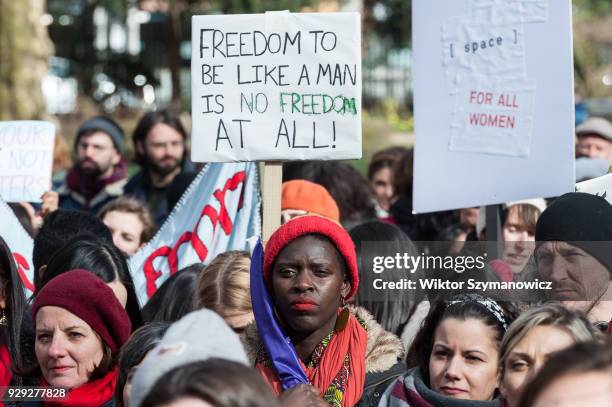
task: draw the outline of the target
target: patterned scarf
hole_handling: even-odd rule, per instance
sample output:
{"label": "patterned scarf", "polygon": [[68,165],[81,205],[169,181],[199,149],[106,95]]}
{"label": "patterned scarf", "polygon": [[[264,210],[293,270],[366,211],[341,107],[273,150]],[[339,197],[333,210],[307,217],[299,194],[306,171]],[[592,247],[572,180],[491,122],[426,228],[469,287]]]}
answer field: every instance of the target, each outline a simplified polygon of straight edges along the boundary
{"label": "patterned scarf", "polygon": [[[306,364],[300,361],[301,366],[312,385],[319,389],[324,399],[332,407],[352,407],[361,399],[365,381],[365,354],[367,342],[367,334],[364,321],[358,319],[355,315],[351,313],[346,327],[340,332],[331,332],[316,346],[309,360]],[[281,383],[263,346],[259,349],[256,361],[256,367],[278,396],[283,390]]]}
{"label": "patterned scarf", "polygon": [[449,397],[431,390],[424,382],[419,368],[413,368],[403,376],[396,380],[391,390],[388,401],[386,405],[390,407],[500,407],[500,400],[497,399],[488,401],[468,400]]}

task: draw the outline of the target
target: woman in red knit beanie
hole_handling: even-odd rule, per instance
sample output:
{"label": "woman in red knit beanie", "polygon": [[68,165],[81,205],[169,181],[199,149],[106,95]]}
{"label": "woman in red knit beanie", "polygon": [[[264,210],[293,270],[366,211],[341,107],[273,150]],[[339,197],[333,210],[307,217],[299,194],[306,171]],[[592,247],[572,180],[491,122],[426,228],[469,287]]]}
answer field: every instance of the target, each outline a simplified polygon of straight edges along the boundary
{"label": "woman in red knit beanie", "polygon": [[121,346],[128,338],[131,332],[131,325],[128,315],[106,283],[89,271],[78,269],[59,275],[42,288],[35,298],[32,310],[35,333],[35,352],[38,365],[32,372],[38,371],[41,375],[41,386],[68,388],[68,395],[63,399],[50,399],[44,402],[44,406],[111,406],[117,377],[116,356]]}
{"label": "woman in red knit beanie", "polygon": [[[379,396],[390,381],[405,370],[397,361],[403,357],[402,345],[397,337],[385,331],[365,309],[347,305],[358,290],[359,279],[354,244],[346,231],[336,223],[320,216],[303,216],[291,220],[282,226],[269,239],[263,257],[263,276],[272,299],[279,324],[295,348],[301,367],[313,390],[330,405],[348,407],[377,405]],[[283,392],[283,386],[259,337],[256,325],[252,324],[246,330],[244,340],[246,349],[258,369],[278,396]],[[294,386],[288,393],[295,389],[299,395],[303,389]]]}

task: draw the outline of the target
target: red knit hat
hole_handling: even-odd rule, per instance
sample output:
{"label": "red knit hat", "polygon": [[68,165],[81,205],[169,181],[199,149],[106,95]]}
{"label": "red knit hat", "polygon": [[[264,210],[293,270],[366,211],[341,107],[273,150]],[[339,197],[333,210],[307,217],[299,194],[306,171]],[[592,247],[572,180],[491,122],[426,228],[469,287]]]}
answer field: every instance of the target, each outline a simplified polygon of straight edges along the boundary
{"label": "red knit hat", "polygon": [[310,234],[319,234],[329,238],[334,245],[345,260],[349,280],[351,287],[347,299],[351,298],[356,294],[359,283],[359,277],[354,244],[348,233],[338,224],[326,218],[318,216],[302,216],[293,219],[283,225],[272,234],[266,245],[264,255],[264,265],[263,274],[266,282],[269,286],[271,282],[271,268],[274,261],[282,249],[298,237]]}
{"label": "red knit hat", "polygon": [[318,184],[305,180],[300,180],[287,181],[282,184],[282,190],[281,209],[298,209],[323,216],[340,223],[340,213],[337,204],[326,188]]}
{"label": "red knit hat", "polygon": [[32,310],[34,324],[36,324],[36,314],[43,306],[55,306],[63,308],[85,321],[101,337],[105,344],[109,346],[112,352],[116,353],[127,340],[131,332],[131,325],[128,315],[115,296],[111,288],[102,280],[90,271],[82,269],[75,269],[59,275],[48,282],[35,297]]}

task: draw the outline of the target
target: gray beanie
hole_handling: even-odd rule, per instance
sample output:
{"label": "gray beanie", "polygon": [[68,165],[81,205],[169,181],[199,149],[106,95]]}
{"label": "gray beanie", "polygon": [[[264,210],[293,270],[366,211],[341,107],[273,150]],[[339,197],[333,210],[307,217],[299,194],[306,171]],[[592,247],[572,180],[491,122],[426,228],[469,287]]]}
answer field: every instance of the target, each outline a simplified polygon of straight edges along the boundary
{"label": "gray beanie", "polygon": [[597,135],[609,141],[612,141],[612,125],[609,121],[604,118],[600,117],[590,117],[582,123],[576,127],[576,133],[577,137],[589,135]]}
{"label": "gray beanie", "polygon": [[176,367],[198,361],[204,361],[211,358],[219,358],[241,363],[248,367],[249,363],[244,349],[238,337],[218,314],[208,309],[203,309],[189,313],[171,325],[159,344],[153,349],[148,354],[137,369],[132,381],[132,385],[130,397],[130,406],[140,407],[142,402],[159,378],[166,373]]}
{"label": "gray beanie", "polygon": [[122,129],[115,121],[108,117],[104,116],[96,116],[84,122],[77,131],[75,141],[75,147],[77,144],[80,137],[84,134],[96,131],[101,131],[108,134],[111,138],[115,147],[120,154],[123,154],[124,144],[124,133]]}

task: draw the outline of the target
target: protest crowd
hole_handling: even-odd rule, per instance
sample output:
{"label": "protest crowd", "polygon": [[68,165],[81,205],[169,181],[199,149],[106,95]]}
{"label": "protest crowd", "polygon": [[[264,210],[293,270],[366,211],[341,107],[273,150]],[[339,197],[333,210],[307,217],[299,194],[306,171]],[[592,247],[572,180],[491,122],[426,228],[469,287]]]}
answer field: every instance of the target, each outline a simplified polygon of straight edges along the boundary
{"label": "protest crowd", "polygon": [[[415,215],[411,214],[412,150],[396,146],[373,154],[366,178],[344,161],[291,162],[285,165],[281,196],[281,224],[261,249],[224,251],[207,262],[184,266],[159,286],[146,304],[140,304],[127,260],[150,241],[197,175],[198,168],[188,159],[185,142],[188,135],[177,116],[165,110],[144,114],[132,136],[140,171],[128,180],[123,152],[127,136],[110,117],[98,116],[85,121],[78,129],[73,147],[75,162],[55,191],[46,191],[36,211],[26,203],[10,204],[23,227],[33,236],[34,291],[28,299],[11,248],[1,239],[2,324],[1,373],[2,386],[39,386],[68,389],[70,403],[56,405],[137,406],[491,406],[610,405],[612,384],[612,283],[612,205],[599,196],[574,191],[557,198],[511,202],[499,207],[504,250],[481,271],[489,281],[518,282],[531,272],[552,283],[556,297],[527,301],[463,290],[449,294],[434,290],[376,290],[373,286],[375,257],[432,253],[458,257],[486,238],[484,207]],[[612,160],[612,124],[601,118],[589,118],[577,128],[576,155],[581,160]],[[400,279],[405,271],[395,263],[382,273]],[[422,279],[435,272],[421,267],[411,272]],[[41,406],[43,402],[5,402]],[[367,242],[382,243],[368,249]]]}
{"label": "protest crowd", "polygon": [[[393,145],[372,153],[364,175],[348,160],[356,147],[361,157],[361,136],[345,140],[361,129],[361,100],[350,92],[361,92],[359,55],[341,48],[361,50],[360,41],[340,36],[360,24],[355,12],[339,30],[299,31],[291,36],[252,30],[246,21],[242,33],[212,28],[201,29],[192,50],[196,68],[191,126],[182,121],[190,113],[162,107],[143,112],[130,133],[109,114],[84,118],[73,135],[54,134],[52,185],[32,202],[0,196],[0,406],[205,407],[611,407],[612,395],[612,192],[612,162],[612,122],[593,115],[576,124],[574,153],[563,168],[575,167],[576,191],[567,188],[557,196],[537,196],[458,209],[423,211],[415,192],[424,186],[422,167],[427,146]],[[199,95],[214,86],[254,90],[256,85],[285,86],[297,86],[280,94],[281,112],[276,116],[260,106],[264,93],[239,100],[242,117],[220,114],[233,108],[226,93]],[[291,65],[273,65],[270,61],[310,59],[312,43],[318,56],[335,50],[350,63],[319,64],[316,71],[301,65],[298,83],[291,83]],[[519,44],[517,30],[513,32],[514,43],[500,36],[465,45],[465,59]],[[514,126],[514,110],[536,90],[516,86],[514,99],[502,94],[503,126]],[[275,126],[273,157],[266,159],[243,159],[266,143],[253,136],[265,126],[256,120]],[[473,139],[453,139],[452,154],[501,157],[496,145],[485,151],[471,151]],[[238,64],[238,85],[228,81],[233,57],[265,55],[269,65]],[[282,33],[287,14],[266,14],[266,25]],[[512,159],[533,160],[518,142],[510,145]],[[493,113],[493,93],[482,94],[483,104]],[[193,27],[220,16],[194,16]],[[8,133],[0,124],[0,152]],[[476,105],[479,95],[474,91],[468,102]],[[516,113],[517,121],[537,115]],[[198,159],[210,151],[213,160]],[[272,201],[281,211],[268,210]],[[257,54],[258,40],[266,46]]]}

